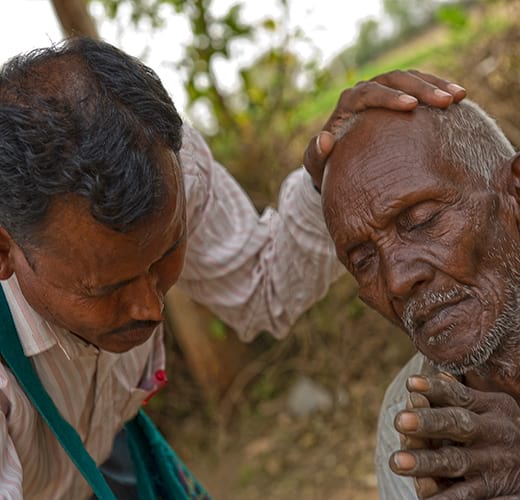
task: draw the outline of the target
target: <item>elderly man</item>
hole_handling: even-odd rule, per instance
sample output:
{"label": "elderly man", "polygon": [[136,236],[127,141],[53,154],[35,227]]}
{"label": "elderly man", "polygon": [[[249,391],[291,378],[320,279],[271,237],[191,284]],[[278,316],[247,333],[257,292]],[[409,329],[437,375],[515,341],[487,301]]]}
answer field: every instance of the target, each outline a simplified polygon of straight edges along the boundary
{"label": "elderly man", "polygon": [[[338,141],[326,168],[322,192],[325,218],[336,247],[338,257],[359,283],[359,298],[405,331],[420,353],[409,363],[387,391],[380,418],[376,456],[380,498],[396,500],[417,498],[460,499],[517,498],[520,493],[520,192],[520,158],[492,120],[474,104],[466,101],[444,110],[422,107],[407,115],[384,110],[367,110],[346,121],[337,134]],[[396,429],[403,434],[403,450],[390,455],[401,447]]]}
{"label": "elderly man", "polygon": [[[115,436],[137,412],[143,401],[162,384],[165,352],[162,341],[163,297],[176,281],[194,298],[210,307],[249,341],[261,329],[282,338],[298,315],[326,292],[331,281],[340,274],[322,216],[319,189],[324,160],[334,144],[333,136],[325,131],[309,145],[305,158],[315,184],[304,169],[297,170],[284,183],[278,208],[259,217],[244,192],[213,157],[199,134],[183,125],[167,92],[150,69],[110,45],[86,39],[79,39],[13,59],[0,72],[0,259],[2,330],[0,374],[0,498],[82,499],[88,497],[91,491],[56,439],[61,429],[68,429],[64,442],[86,453],[76,462],[95,474],[90,484],[108,491],[95,466],[113,454],[105,473],[118,498],[134,499],[136,491],[131,467],[113,469],[127,457],[124,440],[112,451]],[[328,127],[350,111],[378,105],[409,111],[417,105],[417,98],[385,86],[397,87],[433,105],[445,106],[465,95],[462,88],[427,75],[393,73],[344,93]],[[33,401],[43,393],[50,395],[43,405]],[[28,372],[36,375],[27,383]],[[46,426],[54,419],[59,425]]]}

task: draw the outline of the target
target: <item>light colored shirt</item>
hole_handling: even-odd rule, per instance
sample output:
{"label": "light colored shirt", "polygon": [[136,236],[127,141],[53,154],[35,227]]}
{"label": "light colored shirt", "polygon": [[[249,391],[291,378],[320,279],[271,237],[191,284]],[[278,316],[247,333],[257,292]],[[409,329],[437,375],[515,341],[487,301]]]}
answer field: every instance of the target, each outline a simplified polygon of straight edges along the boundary
{"label": "light colored shirt", "polygon": [[[188,248],[184,270],[178,285],[194,299],[206,305],[237,330],[242,339],[251,340],[258,331],[267,330],[277,337],[286,335],[292,322],[307,308],[326,292],[330,283],[344,271],[337,260],[321,214],[320,196],[314,191],[309,175],[301,168],[288,177],[281,189],[278,210],[269,209],[259,216],[247,196],[224,168],[215,161],[200,135],[186,126],[181,158],[187,198]],[[18,286],[16,276],[2,283],[25,354],[30,357],[42,382],[64,418],[76,428],[87,449],[98,464],[104,462],[110,454],[114,437],[126,421],[133,417],[142,403],[160,384],[160,374],[165,365],[162,326],[142,345],[120,355],[100,350],[42,319],[26,302]],[[89,487],[31,404],[8,369],[0,363],[0,499],[81,499],[90,497]]]}
{"label": "light colored shirt", "polygon": [[403,367],[387,389],[380,411],[378,425],[376,451],[375,456],[379,495],[380,500],[417,500],[416,490],[412,478],[397,475],[393,473],[389,466],[389,458],[393,452],[401,449],[399,434],[394,427],[394,420],[398,412],[405,409],[408,392],[406,388],[406,381],[410,376],[424,372],[430,369],[423,355],[418,353]]}

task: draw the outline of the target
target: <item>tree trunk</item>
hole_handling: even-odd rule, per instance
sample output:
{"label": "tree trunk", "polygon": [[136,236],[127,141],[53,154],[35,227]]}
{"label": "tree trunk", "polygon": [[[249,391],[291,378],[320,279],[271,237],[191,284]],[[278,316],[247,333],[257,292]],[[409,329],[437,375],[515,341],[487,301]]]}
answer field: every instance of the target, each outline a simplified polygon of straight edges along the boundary
{"label": "tree trunk", "polygon": [[191,374],[203,390],[207,399],[212,400],[218,400],[229,387],[237,374],[246,363],[251,360],[249,349],[244,343],[240,342],[234,332],[222,338],[214,338],[210,333],[209,325],[214,317],[212,313],[202,306],[195,303],[187,296],[174,286],[168,293],[165,300],[166,316],[169,329],[173,334],[185,358]]}
{"label": "tree trunk", "polygon": [[89,12],[85,0],[51,0],[56,14],[60,22],[64,36],[68,37],[76,35],[85,35],[94,38],[99,37],[95,23]]}

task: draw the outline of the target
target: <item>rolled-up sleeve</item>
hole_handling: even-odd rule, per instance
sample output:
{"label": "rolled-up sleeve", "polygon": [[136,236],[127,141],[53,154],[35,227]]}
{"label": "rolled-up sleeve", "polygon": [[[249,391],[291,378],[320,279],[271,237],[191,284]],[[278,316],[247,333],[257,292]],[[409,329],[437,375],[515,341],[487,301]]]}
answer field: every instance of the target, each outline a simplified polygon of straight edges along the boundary
{"label": "rolled-up sleeve", "polygon": [[4,407],[5,396],[0,392],[0,499],[18,500],[23,498],[22,479],[23,479],[22,468],[15,446],[8,431],[8,426],[5,414],[6,410]]}
{"label": "rolled-up sleeve", "polygon": [[260,216],[246,194],[224,167],[214,160],[206,144],[196,132],[187,127],[181,156],[186,189],[189,236],[185,267],[178,285],[195,300],[207,306],[228,324],[232,326],[243,340],[249,341],[259,332],[265,330],[277,337],[284,337],[298,316],[326,293],[331,283],[345,271],[336,257],[334,247],[323,220],[320,196],[313,188],[311,180],[305,169],[298,169],[288,176],[282,186],[277,210],[269,208]]}

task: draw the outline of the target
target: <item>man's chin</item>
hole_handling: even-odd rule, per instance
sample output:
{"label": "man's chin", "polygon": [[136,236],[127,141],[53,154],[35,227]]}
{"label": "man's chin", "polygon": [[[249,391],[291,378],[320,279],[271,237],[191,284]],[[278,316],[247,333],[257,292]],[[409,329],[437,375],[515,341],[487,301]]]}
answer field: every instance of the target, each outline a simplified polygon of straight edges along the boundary
{"label": "man's chin", "polygon": [[448,342],[442,345],[442,349],[419,349],[436,369],[450,373],[454,375],[463,375],[471,371],[480,370],[485,366],[500,348],[504,337],[496,334],[494,331],[488,331],[481,335],[469,335],[464,344],[455,341],[453,346]]}
{"label": "man's chin", "polygon": [[92,345],[93,345],[99,349],[109,352],[118,354],[126,352],[136,347],[145,343],[153,334],[157,330],[158,326],[150,326],[148,327],[138,328],[122,331],[106,333],[99,335],[94,339],[89,339],[77,334],[73,334]]}
{"label": "man's chin", "polygon": [[99,346],[104,350],[115,353],[121,353],[126,352],[148,341],[156,330],[157,326],[153,327],[143,327],[107,335],[103,339],[103,345]]}

